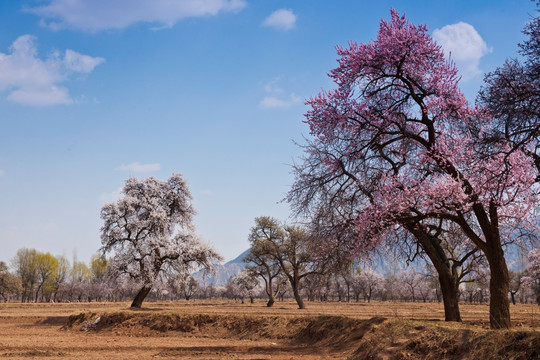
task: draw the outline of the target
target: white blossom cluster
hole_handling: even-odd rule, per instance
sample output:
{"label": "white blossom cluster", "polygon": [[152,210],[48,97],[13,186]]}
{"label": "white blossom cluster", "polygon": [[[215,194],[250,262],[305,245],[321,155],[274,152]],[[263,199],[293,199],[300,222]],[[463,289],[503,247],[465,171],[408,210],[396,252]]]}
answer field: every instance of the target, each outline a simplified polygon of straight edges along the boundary
{"label": "white blossom cluster", "polygon": [[152,177],[141,180],[134,178],[128,179],[122,191],[124,196],[115,203],[106,204],[100,211],[104,224],[101,230],[102,251],[114,253],[109,267],[116,276],[126,276],[135,280],[145,287],[150,287],[158,278],[180,273],[184,274],[198,267],[211,268],[214,261],[220,259],[219,254],[196,235],[193,220],[195,213],[192,203],[192,197],[184,179],[180,174],[174,174],[165,182]]}

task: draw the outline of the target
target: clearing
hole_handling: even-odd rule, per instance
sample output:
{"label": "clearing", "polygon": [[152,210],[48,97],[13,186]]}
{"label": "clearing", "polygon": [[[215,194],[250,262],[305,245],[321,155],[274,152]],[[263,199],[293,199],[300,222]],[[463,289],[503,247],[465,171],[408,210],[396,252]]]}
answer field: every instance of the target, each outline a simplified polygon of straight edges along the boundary
{"label": "clearing", "polygon": [[47,358],[68,359],[151,359],[155,358],[174,359],[446,359],[540,359],[540,307],[536,305],[511,305],[513,329],[508,331],[492,331],[488,329],[488,306],[461,304],[463,324],[445,323],[442,304],[430,303],[375,302],[369,303],[307,303],[308,309],[299,311],[293,301],[277,302],[273,308],[266,308],[263,301],[247,304],[224,300],[193,300],[189,302],[145,302],[142,310],[129,310],[129,303],[0,304],[0,358],[15,359]]}

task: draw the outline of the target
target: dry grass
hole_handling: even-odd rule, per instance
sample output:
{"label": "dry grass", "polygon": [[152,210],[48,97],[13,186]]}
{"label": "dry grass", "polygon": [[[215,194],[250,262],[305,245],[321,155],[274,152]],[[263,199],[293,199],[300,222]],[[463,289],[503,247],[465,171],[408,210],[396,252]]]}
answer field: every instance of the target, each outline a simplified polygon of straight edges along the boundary
{"label": "dry grass", "polygon": [[[266,308],[262,301],[251,304],[217,300],[205,301],[144,303],[145,308],[137,311],[130,310],[127,303],[14,304],[0,304],[0,357],[9,359],[48,358],[74,359],[79,358],[104,359],[161,358],[174,359],[437,359],[540,359],[540,308],[536,305],[519,305],[510,307],[514,328],[509,331],[488,331],[488,305],[461,305],[464,324],[444,323],[442,304],[404,303],[308,303],[308,310],[299,310],[293,302],[276,303],[273,308]],[[99,321],[89,327],[98,317]]]}
{"label": "dry grass", "polygon": [[424,322],[407,320],[394,320],[387,321],[366,335],[350,358],[355,360],[370,359],[458,359],[466,360],[483,359],[508,359],[535,360],[540,359],[540,334],[534,331],[521,331],[517,330],[499,331],[494,331],[482,329],[473,329],[457,325],[447,326],[436,325]]}
{"label": "dry grass", "polygon": [[[247,314],[289,316],[316,316],[320,315],[337,316],[345,316],[357,319],[367,319],[377,316],[393,319],[408,319],[438,322],[444,320],[444,311],[442,303],[381,302],[377,301],[369,303],[361,302],[357,303],[319,302],[307,302],[307,309],[300,311],[294,301],[276,302],[273,308],[267,308],[264,301],[260,300],[252,304],[228,300],[193,300],[188,302],[184,301],[166,302],[144,302],[142,312],[148,311],[157,312],[169,312],[190,314]],[[30,317],[34,316],[42,317],[45,312],[48,316],[68,316],[76,313],[88,311],[95,312],[104,312],[128,310],[130,303],[94,303],[31,304],[9,303],[0,303],[0,317]],[[540,306],[532,304],[511,305],[511,314],[514,327],[522,327],[528,329],[540,329]],[[460,304],[461,313],[465,324],[476,326],[489,326],[489,304]]]}

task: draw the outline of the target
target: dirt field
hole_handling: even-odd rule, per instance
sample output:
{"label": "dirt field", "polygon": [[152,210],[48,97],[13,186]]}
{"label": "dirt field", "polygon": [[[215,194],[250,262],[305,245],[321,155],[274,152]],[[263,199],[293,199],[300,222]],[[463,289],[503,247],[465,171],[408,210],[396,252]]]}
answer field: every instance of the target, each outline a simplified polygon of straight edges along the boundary
{"label": "dirt field", "polygon": [[0,304],[0,358],[17,359],[43,358],[80,359],[149,359],[153,358],[176,359],[388,359],[435,359],[440,358],[473,359],[490,351],[491,358],[540,359],[540,307],[536,305],[521,305],[511,306],[514,328],[510,331],[488,331],[488,305],[460,305],[464,324],[450,324],[442,321],[444,315],[442,304],[372,302],[368,303],[307,303],[307,310],[298,310],[293,302],[277,302],[273,308],[266,308],[263,302],[252,304],[216,300],[208,301],[144,303],[144,309],[137,311],[128,310],[129,303],[13,304]]}

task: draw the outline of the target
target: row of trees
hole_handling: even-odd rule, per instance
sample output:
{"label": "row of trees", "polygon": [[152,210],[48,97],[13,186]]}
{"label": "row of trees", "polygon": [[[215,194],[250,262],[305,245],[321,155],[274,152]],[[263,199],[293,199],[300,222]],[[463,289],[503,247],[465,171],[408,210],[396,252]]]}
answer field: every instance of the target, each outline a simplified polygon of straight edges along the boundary
{"label": "row of trees", "polygon": [[[104,223],[102,234],[103,250],[100,255],[94,255],[88,266],[75,258],[71,264],[65,256],[56,256],[31,249],[20,249],[12,261],[13,274],[4,263],[0,263],[0,295],[7,301],[12,295],[24,302],[43,301],[119,300],[131,296],[134,300],[131,306],[138,307],[150,293],[154,298],[211,297],[218,295],[255,297],[263,289],[271,307],[277,297],[292,295],[301,309],[305,307],[303,298],[324,300],[337,294],[339,300],[362,297],[369,301],[374,295],[384,299],[404,299],[409,291],[413,300],[445,297],[441,282],[434,284],[433,279],[441,279],[434,266],[428,266],[430,275],[426,277],[413,270],[385,278],[385,295],[381,290],[382,276],[368,269],[360,270],[347,242],[355,239],[356,233],[342,231],[337,233],[325,232],[325,227],[312,223],[310,227],[284,225],[272,217],[257,217],[249,236],[251,248],[245,259],[246,269],[222,289],[199,285],[190,274],[193,269],[209,268],[220,256],[195,236],[192,222],[193,210],[186,184],[180,175],[175,174],[166,182],[151,178],[141,180],[129,179],[124,189],[125,196],[116,203],[104,205],[102,212]],[[458,261],[457,256],[464,252],[459,231],[449,227],[439,234],[438,240],[448,258],[452,260],[452,270],[457,282],[456,299],[466,293],[469,300],[481,301],[489,295],[484,286],[492,274],[485,267],[485,258],[473,248]],[[526,300],[531,289],[540,300],[540,251],[534,249],[529,256],[530,265],[526,273],[514,275],[510,289],[513,301],[517,293],[521,300]],[[396,250],[408,263],[417,257],[430,259],[414,242],[409,233],[396,228],[385,244],[388,249]],[[402,290],[390,290],[392,282],[401,284]],[[112,252],[112,257],[105,259],[105,252]]]}
{"label": "row of trees", "polygon": [[[277,295],[289,292],[297,302],[300,309],[305,307],[302,294],[310,300],[327,298],[332,293],[337,294],[339,300],[350,300],[351,296],[358,299],[361,293],[363,298],[369,300],[375,294],[383,299],[403,299],[405,294],[409,292],[413,301],[418,297],[424,300],[436,298],[440,300],[443,294],[436,269],[424,260],[428,257],[422,253],[417,254],[426,269],[425,271],[418,271],[416,266],[384,278],[368,267],[362,270],[351,255],[340,250],[340,241],[334,242],[333,249],[328,247],[330,241],[319,239],[318,234],[299,226],[281,225],[279,221],[270,217],[259,217],[252,228],[249,237],[251,249],[244,259],[247,265],[244,271],[229,282],[249,297],[260,292],[261,284],[268,299],[267,306],[273,306]],[[481,302],[489,297],[490,272],[485,259],[475,252],[469,261],[454,265],[457,281],[457,299]],[[516,296],[522,302],[534,299],[540,304],[539,272],[540,260],[540,250],[534,249],[529,254],[529,265],[526,269],[524,262],[518,272],[510,271],[510,294],[514,303]],[[402,289],[397,291],[387,291],[384,297],[381,292],[383,282],[389,287],[395,280]],[[399,253],[405,262],[411,262],[410,254],[399,247]],[[448,243],[452,243],[453,237],[447,236]],[[392,244],[391,250],[397,248]],[[320,244],[326,245],[323,249]]]}
{"label": "row of trees", "polygon": [[[356,268],[353,272],[346,274],[315,274],[308,276],[301,282],[300,295],[310,301],[336,301],[357,302],[361,300],[368,302],[374,299],[381,301],[399,301],[442,302],[442,295],[436,272],[432,271],[425,272],[410,268],[385,277],[369,268],[362,269]],[[245,271],[234,277],[225,285],[217,288],[210,292],[219,296],[230,298],[268,298],[264,283],[256,279],[249,272]],[[460,285],[459,298],[461,302],[476,303],[489,303],[489,277],[487,271],[473,278],[468,278]],[[538,285],[533,282],[523,281],[520,274],[512,273],[511,288],[515,288],[514,298],[515,302],[525,303],[540,302]],[[293,293],[286,279],[278,277],[277,282],[281,281],[281,285],[275,295],[277,299],[294,298]],[[192,296],[203,299],[209,291],[202,285]]]}
{"label": "row of trees", "polygon": [[[268,298],[267,306],[272,306],[277,299],[302,298],[312,301],[370,301],[374,299],[385,301],[442,301],[442,295],[436,272],[430,265],[422,268],[409,267],[403,270],[393,270],[387,277],[365,266],[352,263],[348,266],[320,269],[316,271],[311,261],[305,261],[296,271],[301,275],[295,291],[288,277],[281,271],[276,271],[277,275],[272,274],[271,286],[267,277],[269,273],[260,271],[261,267],[252,262],[247,264],[246,268],[223,285],[205,284],[204,278],[198,282],[192,275],[172,277],[164,281],[155,282],[149,296],[153,300],[204,299],[220,297],[234,299]],[[12,272],[4,262],[0,262],[0,297],[3,301],[44,302],[101,301],[117,301],[135,298],[138,291],[138,282],[124,277],[116,278],[103,255],[94,255],[88,265],[74,258],[71,263],[63,256],[54,256],[31,249],[20,249],[12,261]],[[522,272],[511,272],[511,293],[514,300],[524,303],[535,301],[540,304],[540,251],[536,249],[530,252],[528,267]],[[489,271],[483,267],[468,275],[460,286],[460,301],[474,303],[489,302]],[[272,218],[257,218],[258,227],[263,223],[277,225]],[[23,275],[34,272],[34,280],[29,282],[23,287]],[[46,266],[40,263],[44,255],[50,256],[56,260],[48,260]],[[40,273],[49,275],[42,277],[37,270],[44,267],[50,268]],[[309,254],[301,252],[300,256],[307,258]]]}
{"label": "row of trees", "polygon": [[336,242],[358,257],[382,246],[397,245],[413,256],[423,253],[436,270],[443,295],[446,321],[461,321],[458,304],[462,267],[479,255],[486,261],[490,275],[490,324],[492,328],[507,328],[511,326],[509,306],[510,276],[505,255],[506,246],[516,241],[525,241],[536,233],[540,175],[540,70],[540,17],[535,16],[523,31],[529,38],[520,45],[522,59],[509,60],[497,70],[487,75],[476,105],[471,106],[459,88],[458,70],[431,37],[425,26],[416,26],[392,9],[390,21],[382,20],[376,40],[365,44],[351,43],[348,48],[338,48],[339,66],[329,73],[337,89],[323,92],[307,101],[311,108],[305,116],[312,137],[304,147],[305,157],[294,168],[296,180],[287,198],[298,216],[307,219],[323,241]]}
{"label": "row of trees", "polygon": [[5,302],[13,298],[19,299],[23,302],[44,302],[79,301],[84,300],[99,299],[103,297],[102,289],[106,280],[108,268],[106,259],[101,255],[93,255],[89,265],[74,258],[71,263],[65,256],[54,256],[49,253],[40,252],[34,249],[20,248],[12,260],[12,267],[14,271],[10,272],[7,263],[0,262],[0,296]]}

